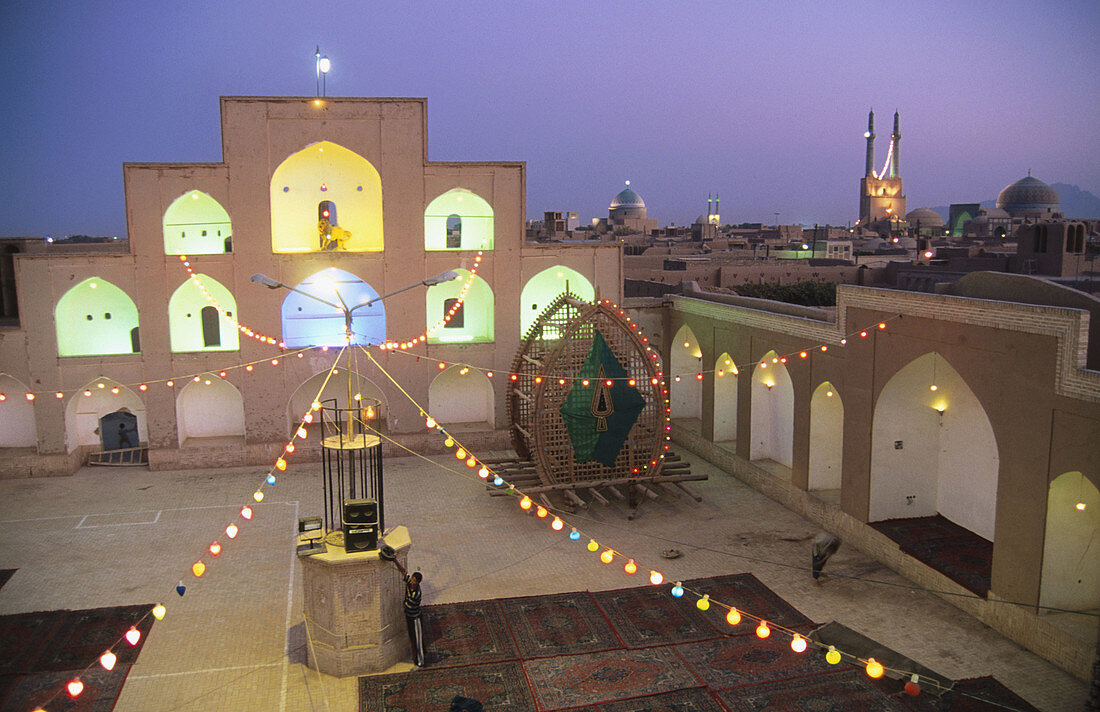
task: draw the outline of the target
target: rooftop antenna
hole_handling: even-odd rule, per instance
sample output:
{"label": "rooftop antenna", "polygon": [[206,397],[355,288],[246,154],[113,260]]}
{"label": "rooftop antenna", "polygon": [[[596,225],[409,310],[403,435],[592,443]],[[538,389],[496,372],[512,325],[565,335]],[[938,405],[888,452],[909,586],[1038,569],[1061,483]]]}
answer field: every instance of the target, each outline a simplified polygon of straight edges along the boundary
{"label": "rooftop antenna", "polygon": [[316,92],[316,96],[326,96],[326,77],[331,68],[331,62],[327,56],[321,54],[318,44],[315,50],[316,78],[317,83]]}

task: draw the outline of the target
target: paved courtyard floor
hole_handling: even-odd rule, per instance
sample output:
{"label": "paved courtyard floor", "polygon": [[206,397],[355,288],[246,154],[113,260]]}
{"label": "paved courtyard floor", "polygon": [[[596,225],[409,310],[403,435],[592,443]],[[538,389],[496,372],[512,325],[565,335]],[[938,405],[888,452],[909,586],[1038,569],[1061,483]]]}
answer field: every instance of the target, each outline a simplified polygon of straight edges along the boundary
{"label": "paved courtyard floor", "polygon": [[[356,712],[356,679],[325,676],[306,667],[302,614],[301,568],[292,547],[298,517],[322,513],[319,464],[293,461],[258,505],[250,497],[268,472],[260,468],[151,472],[141,468],[84,468],[71,477],[0,481],[0,569],[19,569],[0,591],[0,614],[164,602],[168,616],[155,624],[119,698],[116,712],[257,712],[292,711]],[[641,570],[657,568],[670,580],[748,571],[816,622],[835,620],[952,679],[992,675],[1036,707],[1050,712],[1083,709],[1088,687],[933,595],[909,588],[904,579],[850,547],[842,547],[826,568],[834,573],[886,582],[891,585],[835,577],[816,588],[807,569],[811,539],[818,530],[811,524],[691,454],[693,471],[709,473],[709,480],[691,484],[705,499],[701,504],[685,498],[645,502],[633,522],[621,506],[598,507],[563,517],[587,536],[635,558]],[[580,545],[519,508],[512,497],[490,497],[476,476],[453,458],[387,458],[385,523],[408,526],[413,542],[408,563],[424,573],[424,604],[648,584],[645,578],[627,576],[620,565],[608,566]],[[226,547],[200,580],[191,575],[191,565],[216,538]],[[223,532],[243,504],[253,504],[255,516],[232,542]],[[672,547],[683,551],[682,557],[665,561],[659,553]],[[174,590],[181,578],[188,587],[182,599]]]}

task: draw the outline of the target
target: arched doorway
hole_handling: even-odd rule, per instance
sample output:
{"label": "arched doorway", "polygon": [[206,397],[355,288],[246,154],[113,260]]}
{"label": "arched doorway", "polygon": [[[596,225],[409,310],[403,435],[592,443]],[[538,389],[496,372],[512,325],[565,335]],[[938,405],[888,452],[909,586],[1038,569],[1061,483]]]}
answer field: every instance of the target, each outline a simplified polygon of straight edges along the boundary
{"label": "arched doorway", "polygon": [[735,445],[737,436],[737,420],[738,368],[728,353],[723,352],[716,361],[714,367],[713,389],[714,393],[713,418],[714,442]]}
{"label": "arched doorway", "polygon": [[810,409],[809,463],[808,472],[808,487],[809,491],[832,490],[840,490],[842,483],[843,428],[844,410],[842,400],[834,385],[826,380],[816,388],[811,398]]}
{"label": "arched doorway", "polygon": [[214,374],[204,373],[181,389],[176,401],[176,411],[178,438],[181,447],[235,444],[242,443],[245,433],[244,402],[240,393],[233,385]]}
{"label": "arched doorway", "polygon": [[[379,173],[369,161],[349,149],[328,141],[320,141],[288,156],[273,172],[270,188],[272,250],[277,253],[317,252],[333,248],[343,251],[360,252],[383,251],[382,187]],[[334,219],[338,210],[340,234],[336,235],[329,229],[327,243],[320,231],[319,209],[323,202],[329,202],[331,215]]]}
{"label": "arched doorway", "polygon": [[[239,331],[232,318],[237,310],[236,302],[231,292],[216,280],[206,274],[197,274],[179,286],[169,300],[168,309],[171,351],[176,352],[217,351],[230,351],[239,349]],[[224,317],[211,302],[212,297],[224,313]]]}
{"label": "arched doorway", "polygon": [[37,446],[37,433],[32,401],[27,400],[28,389],[21,381],[8,374],[0,374],[0,392],[4,397],[0,402],[0,448],[25,448]]}
{"label": "arched doorway", "polygon": [[680,421],[678,424],[697,432],[701,431],[702,407],[702,383],[696,376],[702,369],[701,362],[702,354],[698,340],[690,327],[685,324],[680,327],[673,339],[670,349],[669,374],[670,406],[672,419]]}
{"label": "arched doorway", "polygon": [[[541,271],[528,280],[521,291],[520,302],[520,335],[525,336],[544,309],[560,295],[568,291],[582,299],[590,302],[595,300],[595,291],[590,281],[580,273],[569,267],[558,265]],[[544,337],[548,334],[544,330]]]}
{"label": "arched doorway", "polygon": [[428,410],[433,417],[443,428],[461,426],[467,429],[492,429],[495,423],[494,410],[494,392],[492,382],[480,371],[464,365],[453,365],[437,375],[429,386]]}
{"label": "arched doorway", "polygon": [[136,338],[138,323],[138,312],[136,306],[129,296],[116,286],[98,277],[86,279],[69,289],[59,300],[55,309],[55,321],[59,356],[81,356],[124,354],[140,352],[140,346]]}
{"label": "arched doorway", "polygon": [[1095,612],[1100,605],[1100,506],[1100,491],[1082,472],[1065,472],[1049,484],[1039,605],[1079,611],[1089,610]]}
{"label": "arched doorway", "polygon": [[66,405],[65,424],[66,451],[71,452],[82,445],[98,449],[104,446],[104,441],[101,423],[104,416],[117,412],[131,413],[134,417],[137,430],[137,443],[147,442],[148,436],[145,405],[138,395],[122,384],[107,378],[99,378],[92,381],[72,396]]}
{"label": "arched doorway", "polygon": [[751,403],[751,432],[750,461],[772,461],[788,469],[792,466],[794,397],[793,384],[785,365],[781,363],[775,351],[768,351],[757,363],[752,374],[750,395]]}
{"label": "arched doorway", "polygon": [[312,346],[344,346],[346,327],[344,312],[336,307],[330,307],[318,301],[340,304],[341,300],[353,311],[352,328],[352,343],[367,346],[385,342],[385,309],[381,300],[368,307],[354,308],[380,296],[373,288],[353,274],[331,266],[303,280],[284,299],[281,310],[283,342],[290,349]]}
{"label": "arched doorway", "polygon": [[141,442],[138,434],[137,417],[132,413],[126,410],[118,410],[100,417],[99,426],[101,441],[101,446],[104,451],[121,450],[139,447]]}
{"label": "arched doorway", "polygon": [[[294,432],[302,422],[302,417],[311,410],[311,405],[315,399],[329,407],[334,400],[337,408],[343,409],[347,408],[349,387],[349,377],[344,367],[338,367],[337,372],[328,378],[329,371],[321,371],[303,382],[294,392],[288,402],[287,411],[288,434]],[[387,409],[384,394],[374,382],[360,374],[352,374],[350,378],[351,402],[370,404],[377,400],[380,404],[376,407],[372,405],[369,413],[364,409],[363,417],[373,429],[386,430]],[[320,425],[316,419],[312,424],[306,426],[311,438]],[[355,395],[360,395],[360,401],[355,401]]]}
{"label": "arched doorway", "polygon": [[[483,343],[494,341],[495,320],[493,292],[488,283],[479,276],[475,276],[462,303],[443,327],[436,330],[428,338],[428,343]],[[461,278],[429,287],[426,291],[426,328],[430,330],[448,314],[455,305],[471,274],[468,270],[457,269]]]}
{"label": "arched doorway", "polygon": [[999,452],[990,421],[977,397],[953,367],[938,353],[930,352],[913,360],[894,374],[880,392],[874,410],[872,429],[869,521],[940,515],[990,541],[994,540],[999,461]]}
{"label": "arched doorway", "polygon": [[191,190],[178,197],[166,210],[163,217],[163,233],[165,254],[220,254],[226,251],[232,235],[231,221],[227,212],[213,197],[199,190]]}
{"label": "arched doorway", "polygon": [[480,196],[464,188],[454,188],[436,197],[427,207],[424,214],[425,250],[463,249],[468,250],[492,250],[494,237],[494,219],[492,207]]}

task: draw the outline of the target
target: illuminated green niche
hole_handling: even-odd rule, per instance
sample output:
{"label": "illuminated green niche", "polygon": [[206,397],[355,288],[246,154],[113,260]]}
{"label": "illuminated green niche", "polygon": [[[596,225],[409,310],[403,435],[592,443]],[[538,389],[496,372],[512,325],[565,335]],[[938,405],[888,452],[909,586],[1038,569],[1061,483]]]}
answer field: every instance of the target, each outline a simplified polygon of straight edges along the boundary
{"label": "illuminated green niche", "polygon": [[163,219],[164,248],[166,254],[220,254],[230,252],[232,229],[228,213],[213,197],[199,190],[191,190],[175,200],[165,212]]}
{"label": "illuminated green niche", "polygon": [[494,224],[493,211],[489,203],[475,193],[463,188],[454,188],[434,198],[425,210],[425,250],[463,249],[468,250],[493,250]]}
{"label": "illuminated green niche", "polygon": [[62,296],[55,309],[55,319],[59,356],[77,356],[140,353],[140,344],[138,336],[138,312],[134,303],[127,294],[114,285],[98,277],[93,277],[80,282]]}
{"label": "illuminated green niche", "polygon": [[[428,337],[428,343],[489,342],[494,341],[494,295],[491,288],[485,280],[478,275],[473,281],[460,309],[447,325]],[[471,273],[467,270],[456,269],[461,278],[429,287],[426,293],[426,327],[430,328],[443,318],[459,295]]]}
{"label": "illuminated green niche", "polygon": [[[239,332],[232,319],[220,314],[193,279],[187,279],[171,296],[168,307],[171,348],[172,352],[223,351],[233,351],[239,348]],[[235,300],[228,289],[208,275],[198,273],[197,277],[219,306],[231,316],[235,316],[237,311]]]}
{"label": "illuminated green niche", "polygon": [[521,334],[525,334],[535,322],[542,311],[558,296],[567,291],[586,301],[594,301],[595,291],[589,280],[575,270],[559,265],[541,271],[529,280],[521,291],[520,304],[520,320]]}
{"label": "illuminated green niche", "polygon": [[329,141],[322,141],[311,145],[287,157],[275,170],[270,183],[272,250],[277,253],[319,252],[327,246],[319,232],[319,224],[322,214],[321,204],[327,201],[333,206],[339,234],[347,239],[331,242],[327,247],[335,251],[374,252],[383,250],[382,188],[379,173],[370,162],[352,151]]}

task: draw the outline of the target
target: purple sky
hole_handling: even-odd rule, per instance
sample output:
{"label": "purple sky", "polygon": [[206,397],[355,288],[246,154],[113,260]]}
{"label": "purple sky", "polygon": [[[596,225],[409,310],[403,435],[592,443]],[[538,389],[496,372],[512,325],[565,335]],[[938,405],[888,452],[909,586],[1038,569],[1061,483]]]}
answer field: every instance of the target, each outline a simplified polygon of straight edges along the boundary
{"label": "purple sky", "polygon": [[1100,58],[1094,47],[1100,7],[1096,0],[971,2],[629,2],[556,0],[552,2],[417,2],[268,0],[264,2],[36,2],[9,0],[0,14],[0,74],[5,148],[0,154],[0,235],[125,234],[121,163],[220,161],[218,95],[313,95],[315,85],[313,50],[317,43],[333,61],[327,92],[334,96],[427,96],[430,158],[434,160],[526,160],[529,219],[547,210],[577,210],[584,221],[601,214],[628,177],[659,223],[688,223],[705,209],[708,192],[720,192],[726,222],[765,221],[842,224],[855,220],[867,108],[877,110],[877,163],[885,159],[894,108],[902,112],[902,172],[910,208],[989,199],[1030,169],[1036,177],[1100,193]]}

